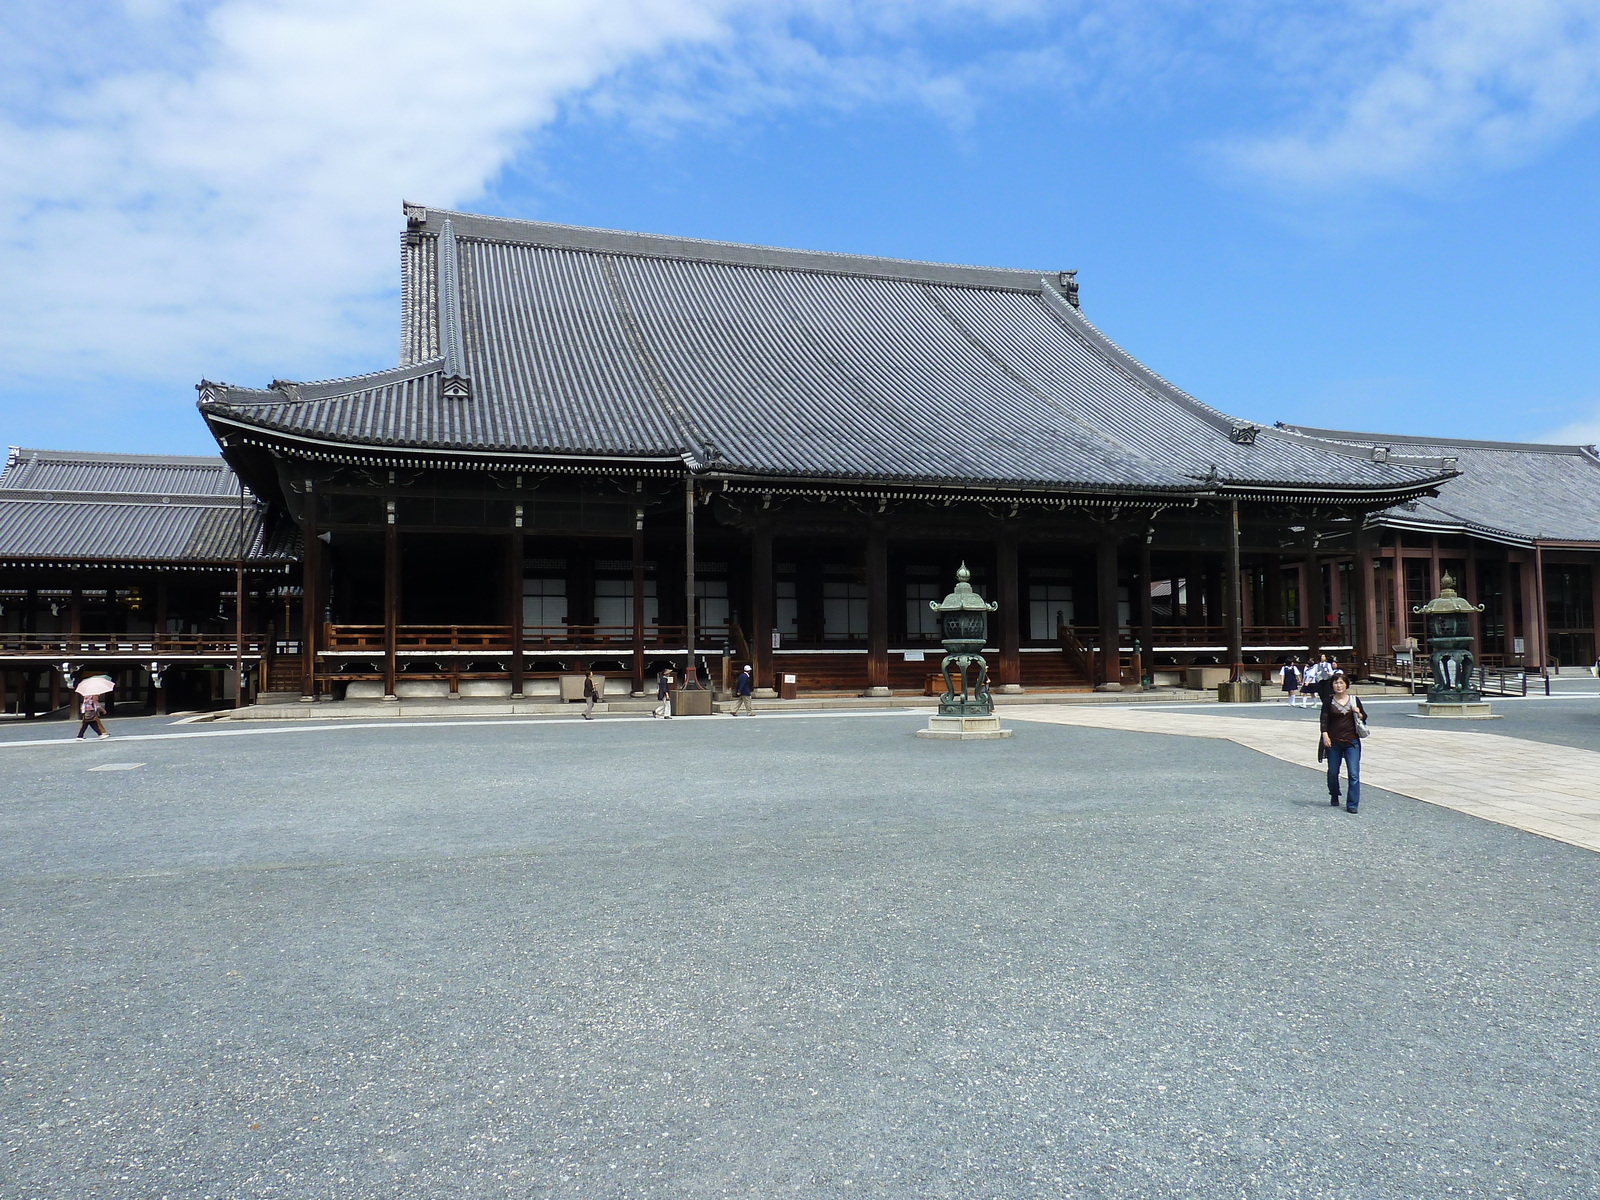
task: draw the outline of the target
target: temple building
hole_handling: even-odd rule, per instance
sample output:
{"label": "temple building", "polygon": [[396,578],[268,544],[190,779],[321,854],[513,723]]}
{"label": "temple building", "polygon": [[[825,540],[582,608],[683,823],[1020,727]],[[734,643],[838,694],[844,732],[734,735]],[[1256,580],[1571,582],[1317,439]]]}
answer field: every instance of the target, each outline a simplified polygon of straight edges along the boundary
{"label": "temple building", "polygon": [[[242,665],[263,680],[277,646],[299,647],[279,634],[299,597],[297,531],[247,494],[221,458],[78,453],[11,448],[0,478],[0,710],[25,715],[57,710],[73,675],[104,672],[118,681],[116,701],[163,711],[205,707],[232,693]],[[236,599],[243,579],[246,602],[242,625]]]}
{"label": "temple building", "polygon": [[1431,496],[1457,472],[1443,457],[1387,457],[1370,448],[1237,420],[1177,389],[1111,342],[1082,315],[1074,272],[958,266],[709,242],[405,207],[399,365],[364,376],[252,388],[203,381],[198,406],[229,463],[266,507],[298,527],[302,567],[300,688],[307,694],[393,695],[419,681],[487,694],[548,692],[559,675],[592,665],[637,690],[658,664],[692,655],[701,673],[725,652],[753,663],[763,689],[790,675],[800,689],[921,689],[938,650],[928,601],[944,593],[964,560],[979,590],[997,600],[995,675],[1004,688],[1115,685],[1186,663],[1270,662],[1286,653],[1377,653],[1356,640],[1371,578],[1353,569],[1355,532],[1371,514]]}
{"label": "temple building", "polygon": [[1450,574],[1462,594],[1485,607],[1477,622],[1480,660],[1495,665],[1525,665],[1532,669],[1591,665],[1596,661],[1595,612],[1600,606],[1600,462],[1594,447],[1445,439],[1293,428],[1336,445],[1388,455],[1389,461],[1452,461],[1460,474],[1432,497],[1419,497],[1370,516],[1359,540],[1359,560],[1374,573],[1373,602],[1361,615],[1367,642],[1381,658],[1382,648],[1424,638],[1423,618],[1414,610],[1438,594],[1442,576]]}
{"label": "temple building", "polygon": [[1413,612],[1450,572],[1485,610],[1477,624],[1484,661],[1529,667],[1592,662],[1600,537],[1600,465],[1593,448],[1468,442],[1255,425],[1208,406],[1158,376],[1105,337],[1082,313],[1075,271],[971,267],[711,242],[404,207],[399,365],[357,377],[254,388],[202,381],[198,403],[221,459],[13,451],[0,484],[0,664],[10,712],[43,711],[82,670],[122,671],[119,695],[171,707],[271,691],[309,698],[557,694],[561,678],[594,667],[614,690],[638,691],[666,664],[706,677],[750,661],[762,691],[923,691],[940,655],[932,610],[965,562],[977,590],[1000,605],[990,624],[992,675],[1003,691],[1130,686],[1210,665],[1234,675],[1325,652],[1375,671],[1423,631]]}

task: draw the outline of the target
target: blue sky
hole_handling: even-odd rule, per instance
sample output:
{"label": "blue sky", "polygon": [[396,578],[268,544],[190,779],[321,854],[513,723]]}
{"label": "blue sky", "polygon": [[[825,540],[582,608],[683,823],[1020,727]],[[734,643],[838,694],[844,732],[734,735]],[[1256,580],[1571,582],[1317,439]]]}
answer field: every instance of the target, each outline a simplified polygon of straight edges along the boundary
{"label": "blue sky", "polygon": [[0,14],[0,434],[11,445],[203,453],[211,448],[191,405],[200,377],[257,384],[378,369],[396,358],[399,202],[739,241],[1080,272],[1085,313],[1130,352],[1200,398],[1247,419],[1491,438],[1600,441],[1600,0],[876,0],[473,0],[442,10],[419,0],[142,0],[88,4],[12,0]]}

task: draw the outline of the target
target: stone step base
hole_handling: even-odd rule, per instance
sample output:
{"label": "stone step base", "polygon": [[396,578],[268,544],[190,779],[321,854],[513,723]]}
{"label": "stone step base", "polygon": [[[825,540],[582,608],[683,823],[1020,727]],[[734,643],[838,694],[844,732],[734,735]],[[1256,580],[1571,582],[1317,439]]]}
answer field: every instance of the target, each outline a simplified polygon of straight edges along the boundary
{"label": "stone step base", "polygon": [[1001,728],[999,717],[995,716],[942,716],[930,716],[927,728],[916,731],[916,737],[943,740],[993,740],[1012,737],[1012,730]]}

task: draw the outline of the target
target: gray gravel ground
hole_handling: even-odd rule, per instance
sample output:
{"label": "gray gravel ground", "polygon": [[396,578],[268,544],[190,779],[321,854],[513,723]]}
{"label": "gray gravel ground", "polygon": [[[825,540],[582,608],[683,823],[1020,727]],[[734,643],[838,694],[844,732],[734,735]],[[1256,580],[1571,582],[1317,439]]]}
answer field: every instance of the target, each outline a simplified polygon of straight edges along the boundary
{"label": "gray gravel ground", "polygon": [[0,1197],[1234,1197],[1593,1196],[1600,1193],[1596,855],[1375,791],[1356,817],[1327,807],[1317,775],[1223,742],[1018,723],[1011,742],[954,744],[914,740],[918,716],[414,725],[0,749]]}
{"label": "gray gravel ground", "polygon": [[[1505,736],[1600,752],[1600,695],[1571,695],[1548,698],[1508,699],[1489,697],[1496,720],[1424,720],[1413,716],[1422,697],[1361,697],[1378,727],[1393,725],[1398,727]],[[1273,703],[1242,705],[1161,705],[1162,711],[1202,713],[1219,716],[1301,721],[1307,724],[1309,741],[1315,743],[1319,708],[1292,708],[1276,698]]]}

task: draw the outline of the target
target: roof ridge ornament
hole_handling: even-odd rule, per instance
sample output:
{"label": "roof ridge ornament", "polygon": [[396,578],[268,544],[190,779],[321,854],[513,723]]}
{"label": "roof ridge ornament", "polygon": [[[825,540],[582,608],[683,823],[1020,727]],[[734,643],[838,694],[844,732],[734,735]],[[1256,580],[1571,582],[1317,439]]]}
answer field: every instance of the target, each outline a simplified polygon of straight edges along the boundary
{"label": "roof ridge ornament", "polygon": [[1229,440],[1236,444],[1244,446],[1253,446],[1262,427],[1257,425],[1247,424],[1235,426],[1229,433]]}
{"label": "roof ridge ornament", "polygon": [[1079,283],[1077,279],[1078,271],[1077,269],[1059,271],[1058,280],[1067,302],[1075,309],[1081,308],[1079,297]]}
{"label": "roof ridge ornament", "polygon": [[471,383],[464,366],[459,256],[454,228],[450,219],[446,217],[440,234],[438,262],[438,288],[440,300],[440,333],[444,362],[444,376],[441,382],[441,394],[445,399],[466,400],[471,399]]}

